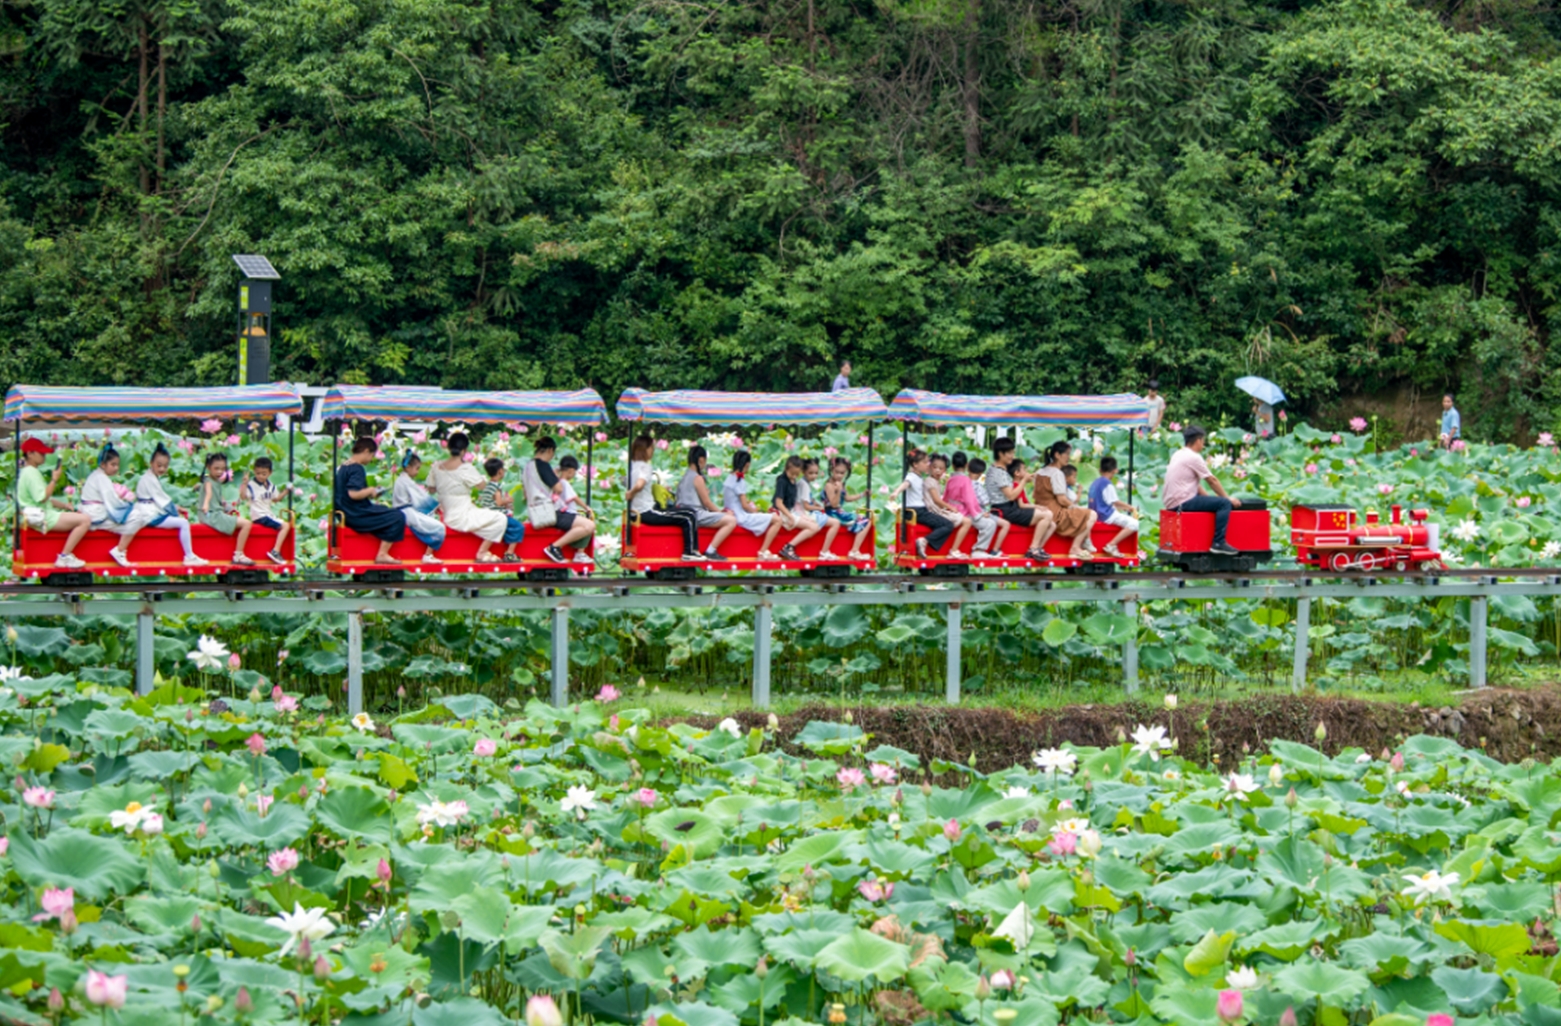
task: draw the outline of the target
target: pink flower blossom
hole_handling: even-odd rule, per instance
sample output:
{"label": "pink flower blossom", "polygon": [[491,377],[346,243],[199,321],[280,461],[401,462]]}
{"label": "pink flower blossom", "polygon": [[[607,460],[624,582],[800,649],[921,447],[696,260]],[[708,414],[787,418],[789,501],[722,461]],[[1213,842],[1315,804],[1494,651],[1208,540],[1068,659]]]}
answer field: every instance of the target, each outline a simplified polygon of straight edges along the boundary
{"label": "pink flower blossom", "polygon": [[238,434],[230,434],[225,441],[225,445],[231,447],[239,445],[242,440]]}
{"label": "pink flower blossom", "polygon": [[427,440],[427,435],[426,431],[417,431],[411,437],[411,441],[415,444],[424,444]]}
{"label": "pink flower blossom", "polygon": [[1351,467],[1355,467],[1357,464],[1356,460],[1352,458],[1346,458],[1344,461],[1345,465]]}
{"label": "pink flower blossom", "polygon": [[845,767],[838,771],[837,780],[844,791],[849,791],[864,784],[866,779],[865,775],[859,768],[851,767]]}
{"label": "pink flower blossom", "polygon": [[633,796],[634,801],[647,808],[653,807],[659,801],[659,794],[653,788],[642,788],[635,792]]}
{"label": "pink flower blossom", "polygon": [[257,812],[263,818],[275,801],[275,796],[264,794],[258,794],[256,798]]}
{"label": "pink flower blossom", "polygon": [[951,818],[944,824],[943,831],[945,838],[951,842],[958,842],[962,832],[959,822],[955,819]]}
{"label": "pink flower blossom", "polygon": [[1217,999],[1217,1014],[1223,1023],[1233,1023],[1242,1017],[1243,1011],[1243,996],[1241,991],[1233,989],[1219,991]]}
{"label": "pink flower blossom", "polygon": [[8,853],[9,837],[0,837],[0,857],[4,857]]}
{"label": "pink flower blossom", "polygon": [[32,922],[42,922],[62,917],[68,912],[74,913],[74,895],[73,888],[59,889],[50,887],[45,889],[40,899],[40,905],[43,911],[32,917]]}
{"label": "pink flower blossom", "polygon": [[1426,1022],[1426,1026],[1455,1026],[1455,1020],[1451,1015],[1444,1013],[1434,1013],[1429,1015]]}
{"label": "pink flower blossom", "polygon": [[230,654],[228,660],[228,666],[230,670],[235,671],[241,668],[242,664],[241,658],[237,652]]}
{"label": "pink flower blossom", "polygon": [[594,441],[599,444],[607,442],[609,437],[607,433],[603,431],[598,431],[594,433]]}
{"label": "pink flower blossom", "polygon": [[1182,430],[1182,425],[1178,422],[1171,422],[1167,425],[1167,429],[1172,432],[1178,432]]}
{"label": "pink flower blossom", "polygon": [[245,743],[252,755],[257,758],[261,756],[266,752],[267,748],[266,742],[264,736],[258,732],[255,732],[247,739]]}
{"label": "pink flower blossom", "polygon": [[474,755],[481,758],[486,758],[491,757],[496,754],[497,748],[496,741],[486,738],[478,740],[475,744],[473,750]]}
{"label": "pink flower blossom", "polygon": [[204,434],[215,434],[222,430],[222,420],[213,418],[204,420],[200,424],[200,428]]}
{"label": "pink flower blossom", "polygon": [[825,457],[832,457],[838,454],[838,448],[831,446],[825,446],[822,451]]}
{"label": "pink flower blossom", "polygon": [[1064,798],[1058,801],[1058,811],[1067,810],[1073,810],[1075,807],[1072,800]]}
{"label": "pink flower blossom", "polygon": [[1330,440],[1331,444],[1335,444],[1336,445],[1342,443],[1342,438],[1338,433],[1331,435]]}
{"label": "pink flower blossom", "polygon": [[289,713],[297,711],[299,707],[298,699],[293,696],[282,694],[274,699],[273,703],[276,711],[279,713]]}
{"label": "pink flower blossom", "polygon": [[25,804],[36,809],[53,809],[56,795],[54,791],[38,786],[25,789],[22,797]]}
{"label": "pink flower blossom", "polygon": [[1314,463],[1307,463],[1304,469],[1306,474],[1310,475],[1314,475],[1318,473],[1318,466]]}
{"label": "pink flower blossom", "polygon": [[124,975],[110,976],[96,970],[88,970],[85,986],[85,995],[89,1003],[101,1007],[109,1007],[117,1010],[123,1007],[126,1001],[128,989],[128,977]]}
{"label": "pink flower blossom", "polygon": [[1391,768],[1396,772],[1402,772],[1405,766],[1405,760],[1402,752],[1394,752],[1389,761]]}
{"label": "pink flower blossom", "polygon": [[1516,499],[1515,503],[1518,508],[1527,508],[1531,505],[1532,499],[1528,496],[1521,496]]}
{"label": "pink flower blossom", "polygon": [[1418,448],[1412,447],[1410,451],[1410,456],[1418,456]]}
{"label": "pink flower blossom", "polygon": [[1248,475],[1248,471],[1243,466],[1238,466],[1233,469],[1233,474],[1236,479],[1245,479]]}
{"label": "pink flower blossom", "polygon": [[187,454],[192,453],[195,447],[194,442],[188,439],[181,438],[175,445]]}
{"label": "pink flower blossom", "polygon": [[1013,988],[1016,982],[1013,973],[1007,970],[998,970],[991,975],[989,982],[989,986],[995,990],[1009,990]]}
{"label": "pink flower blossom", "polygon": [[893,784],[897,778],[896,770],[891,766],[881,763],[872,763],[869,768],[875,784]]}
{"label": "pink flower blossom", "polygon": [[380,859],[377,864],[376,871],[376,878],[379,884],[383,886],[389,884],[392,878],[392,868],[386,859]]}
{"label": "pink flower blossom", "polygon": [[666,451],[669,447],[669,442],[666,438],[656,439],[655,446],[658,451]]}
{"label": "pink flower blossom", "polygon": [[538,994],[529,998],[525,1008],[525,1021],[528,1026],[563,1026],[562,1014],[553,999],[547,994]]}
{"label": "pink flower blossom", "polygon": [[616,700],[621,697],[620,691],[615,687],[609,684],[602,686],[595,700],[601,702],[611,702]]}
{"label": "pink flower blossom", "polygon": [[1539,434],[1537,438],[1537,445],[1542,448],[1550,448],[1554,443],[1554,438],[1551,432],[1546,431]]}
{"label": "pink flower blossom", "polygon": [[73,496],[76,494],[76,490],[75,486],[71,485],[67,485],[64,490],[65,494],[68,496]]}
{"label": "pink flower blossom", "polygon": [[1353,418],[1349,421],[1349,426],[1351,430],[1357,433],[1363,432],[1367,428],[1368,424],[1365,418],[1357,416]]}
{"label": "pink flower blossom", "polygon": [[1066,856],[1075,854],[1077,845],[1077,835],[1069,832],[1062,832],[1053,835],[1047,848],[1055,855]]}
{"label": "pink flower blossom", "polygon": [[1283,410],[1279,410],[1277,416],[1280,421],[1288,421],[1287,413]]}
{"label": "pink flower blossom", "polygon": [[858,890],[867,901],[874,903],[885,901],[892,896],[895,885],[891,882],[880,882],[876,880],[867,880],[858,883]]}
{"label": "pink flower blossom", "polygon": [[497,435],[497,441],[502,445],[507,445],[510,443],[511,437],[510,433],[506,431],[500,431]]}
{"label": "pink flower blossom", "polygon": [[277,658],[277,664],[280,665],[287,659],[290,653],[288,649],[284,648],[278,651]]}
{"label": "pink flower blossom", "polygon": [[1394,489],[1394,485],[1387,483],[1380,483],[1377,487],[1377,489],[1380,494],[1385,496],[1391,494]]}
{"label": "pink flower blossom", "polygon": [[285,876],[297,868],[300,860],[299,853],[290,846],[271,853],[267,860],[267,865],[272,874],[276,876]]}

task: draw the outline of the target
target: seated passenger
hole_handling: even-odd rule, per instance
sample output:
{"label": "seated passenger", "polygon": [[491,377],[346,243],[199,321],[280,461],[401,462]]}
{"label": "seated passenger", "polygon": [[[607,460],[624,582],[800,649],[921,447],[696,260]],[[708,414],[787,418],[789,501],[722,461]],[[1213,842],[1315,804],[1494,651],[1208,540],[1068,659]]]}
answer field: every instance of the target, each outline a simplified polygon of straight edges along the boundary
{"label": "seated passenger", "polygon": [[1055,524],[1055,534],[1073,539],[1068,556],[1074,559],[1085,559],[1091,555],[1090,532],[1096,520],[1094,513],[1073,503],[1068,496],[1066,480],[1062,467],[1066,464],[1072,447],[1068,441],[1060,440],[1045,450],[1046,464],[1037,475],[1035,501],[1038,507],[1051,511]]}
{"label": "seated passenger", "polygon": [[802,479],[802,461],[798,456],[787,457],[782,472],[778,475],[772,501],[772,508],[778,521],[784,526],[797,532],[789,542],[780,549],[779,558],[783,560],[796,560],[800,558],[795,548],[798,544],[819,532],[820,526],[810,513],[800,508],[799,503],[800,490],[798,486]]}
{"label": "seated passenger", "polygon": [[822,488],[816,500],[813,492],[820,476],[819,460],[805,457],[802,461],[802,477],[797,483],[797,508],[803,517],[811,516],[816,526],[825,532],[820,552],[820,559],[840,559],[831,549],[841,527],[840,521],[829,516],[825,510]]}
{"label": "seated passenger", "polygon": [[484,509],[475,504],[472,497],[474,491],[484,485],[485,475],[464,458],[470,447],[470,438],[463,432],[454,432],[447,441],[449,457],[433,465],[428,474],[428,482],[434,494],[438,497],[444,523],[447,529],[475,535],[481,540],[473,560],[479,563],[503,562],[503,558],[492,553],[492,546],[499,543],[509,546],[508,554],[513,557],[524,534],[524,525],[497,509]]}
{"label": "seated passenger", "polygon": [[282,492],[271,480],[274,465],[269,457],[261,457],[254,462],[251,474],[247,476],[240,490],[240,498],[248,503],[251,523],[277,531],[276,541],[267,556],[273,563],[284,564],[288,561],[282,555],[284,543],[291,525],[273,516],[272,505]]}
{"label": "seated passenger", "polygon": [[447,537],[447,526],[433,514],[438,507],[438,500],[416,479],[421,466],[421,458],[409,448],[402,459],[402,467],[393,484],[392,505],[406,517],[407,526],[428,549],[422,557],[422,562],[434,564],[443,562],[435,553],[444,543]]}
{"label": "seated passenger", "polygon": [[148,468],[138,481],[135,493],[138,514],[147,527],[158,527],[177,530],[183,553],[185,566],[208,566],[208,561],[198,556],[193,548],[189,510],[178,507],[164,490],[161,480],[169,472],[170,454],[160,441],[154,449]]}
{"label": "seated passenger", "polygon": [[979,499],[978,490],[967,471],[979,463],[983,470],[985,465],[978,461],[969,461],[965,452],[957,451],[952,455],[952,473],[943,491],[943,500],[969,521],[976,531],[976,544],[971,556],[975,558],[987,558],[1001,551],[1002,540],[1006,537],[1011,525],[989,514]]}
{"label": "seated passenger", "polygon": [[580,501],[572,485],[580,467],[578,459],[570,454],[560,459],[557,473],[560,479],[559,489],[555,494],[555,504],[560,512],[572,514],[583,514],[594,519],[596,515],[592,509]]}
{"label": "seated passenger", "polygon": [[70,569],[85,567],[85,562],[73,554],[76,547],[92,526],[87,514],[74,510],[69,503],[53,495],[64,475],[62,462],[58,459],[50,477],[46,482],[40,468],[48,455],[54,453],[54,449],[36,438],[28,437],[22,442],[21,449],[24,462],[16,481],[17,499],[23,522],[33,530],[42,533],[63,533],[67,535],[61,554],[55,559],[55,566]]}
{"label": "seated passenger", "polygon": [[385,489],[368,485],[366,466],[377,458],[378,445],[373,437],[360,437],[354,441],[349,459],[337,472],[334,488],[334,506],[342,515],[344,524],[353,530],[379,539],[380,544],[374,563],[400,565],[390,553],[391,546],[405,537],[407,522],[403,512],[370,501],[383,494]]}
{"label": "seated passenger", "polygon": [[948,557],[952,559],[968,559],[968,555],[960,548],[974,522],[945,500],[943,494],[943,481],[948,469],[948,458],[940,454],[932,454],[929,458],[929,467],[925,482],[925,496],[928,506],[941,515],[955,521],[956,527]]}
{"label": "seated passenger", "polygon": [[864,558],[862,547],[868,538],[868,530],[872,523],[870,517],[850,512],[844,508],[846,503],[862,500],[865,494],[850,495],[846,486],[852,469],[850,461],[843,457],[836,456],[831,460],[829,480],[824,483],[823,493],[825,513],[841,523],[855,538],[847,558],[852,559]]}
{"label": "seated passenger", "polygon": [[[1210,551],[1217,554],[1234,555],[1239,551],[1227,543],[1226,535],[1231,509],[1240,505],[1240,500],[1230,498],[1218,480],[1209,469],[1201,454],[1206,442],[1206,431],[1198,425],[1189,425],[1183,431],[1184,447],[1175,452],[1168,463],[1162,494],[1162,508],[1167,511],[1188,512],[1210,512],[1214,514],[1214,532]],[[1214,494],[1210,495],[1202,492],[1205,481]]]}
{"label": "seated passenger", "polygon": [[1119,532],[1102,550],[1107,556],[1120,557],[1119,545],[1139,530],[1139,522],[1135,517],[1137,510],[1119,498],[1114,481],[1118,468],[1118,462],[1114,457],[1106,456],[1099,462],[1099,475],[1091,484],[1088,494],[1089,506],[1100,522],[1119,528]]}
{"label": "seated passenger", "polygon": [[903,493],[905,497],[900,518],[907,523],[913,523],[928,527],[931,533],[917,540],[915,546],[916,555],[923,559],[929,558],[929,551],[940,547],[952,536],[957,525],[928,506],[926,495],[926,475],[930,469],[930,459],[927,453],[913,448],[905,453],[906,475],[903,481],[891,494],[891,500]]}
{"label": "seated passenger", "polygon": [[706,557],[699,551],[696,518],[693,510],[675,508],[664,510],[656,510],[653,489],[653,473],[651,461],[654,441],[647,435],[640,435],[634,439],[631,448],[629,487],[625,494],[625,500],[631,514],[640,524],[654,526],[669,526],[678,528],[682,537],[682,558],[687,561],[700,561]]}
{"label": "seated passenger", "polygon": [[122,566],[129,568],[136,566],[129,561],[128,548],[134,537],[157,513],[148,506],[144,508],[134,501],[132,492],[116,484],[113,479],[118,473],[121,463],[119,454],[110,443],[100,450],[97,467],[84,482],[80,494],[81,511],[89,517],[93,529],[109,531],[120,536],[119,542],[110,549],[110,556]]}
{"label": "seated passenger", "polygon": [[780,519],[771,514],[760,511],[748,496],[749,488],[746,478],[747,470],[751,462],[751,454],[746,450],[738,450],[733,456],[731,473],[724,478],[722,490],[724,509],[735,517],[738,527],[762,539],[759,555],[761,559],[774,559],[768,549],[780,527]]}
{"label": "seated passenger", "polygon": [[560,479],[551,466],[551,460],[556,452],[556,443],[551,437],[543,436],[534,443],[534,459],[525,464],[522,477],[529,524],[535,528],[555,527],[562,533],[558,541],[544,549],[544,556],[556,563],[569,562],[562,550],[569,547],[576,548],[575,562],[591,562],[587,551],[594,539],[596,524],[593,519],[558,509],[553,497],[559,492]]}
{"label": "seated passenger", "polygon": [[1009,523],[1020,527],[1033,526],[1032,540],[1024,557],[1034,562],[1048,562],[1050,558],[1043,546],[1054,530],[1054,520],[1050,510],[1033,506],[1025,502],[1027,476],[1020,461],[1015,456],[1016,445],[1013,439],[1000,437],[993,442],[993,464],[986,471],[984,482],[991,513]]}
{"label": "seated passenger", "polygon": [[703,446],[695,445],[689,450],[687,467],[674,492],[673,509],[693,513],[698,527],[714,528],[716,532],[704,552],[705,559],[719,559],[718,550],[738,525],[736,516],[716,504],[711,497],[706,478],[708,452]]}
{"label": "seated passenger", "polygon": [[231,478],[225,453],[215,452],[207,455],[199,485],[200,493],[198,518],[200,522],[222,534],[235,537],[235,549],[231,561],[234,565],[253,566],[253,561],[244,552],[252,526],[251,521],[237,516],[237,504],[228,500],[223,491],[223,484]]}
{"label": "seated passenger", "polygon": [[483,465],[486,480],[479,491],[476,504],[481,508],[502,510],[513,507],[514,496],[504,490],[502,484],[506,470],[504,461],[496,456],[486,460]]}

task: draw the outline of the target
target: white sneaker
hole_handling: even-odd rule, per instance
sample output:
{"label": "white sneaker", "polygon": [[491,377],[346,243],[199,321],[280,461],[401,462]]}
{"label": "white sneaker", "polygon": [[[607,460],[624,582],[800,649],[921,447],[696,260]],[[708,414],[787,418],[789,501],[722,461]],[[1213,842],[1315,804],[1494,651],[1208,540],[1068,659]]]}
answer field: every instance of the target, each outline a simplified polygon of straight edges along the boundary
{"label": "white sneaker", "polygon": [[183,565],[192,567],[209,565],[209,561],[197,555],[184,556]]}
{"label": "white sneaker", "polygon": [[585,564],[593,564],[594,560],[590,554],[584,550],[577,550],[573,558],[574,562]]}
{"label": "white sneaker", "polygon": [[976,559],[982,559],[993,558],[992,553],[984,550],[972,550],[971,558]]}
{"label": "white sneaker", "polygon": [[120,566],[127,568],[134,568],[136,564],[132,563],[127,555],[116,546],[111,548],[110,555]]}
{"label": "white sneaker", "polygon": [[63,553],[55,560],[55,566],[63,568],[68,568],[72,569],[81,568],[86,565],[81,559],[73,554],[67,553]]}
{"label": "white sneaker", "polygon": [[426,564],[442,564],[443,560],[438,557],[431,551],[425,551],[421,561]]}

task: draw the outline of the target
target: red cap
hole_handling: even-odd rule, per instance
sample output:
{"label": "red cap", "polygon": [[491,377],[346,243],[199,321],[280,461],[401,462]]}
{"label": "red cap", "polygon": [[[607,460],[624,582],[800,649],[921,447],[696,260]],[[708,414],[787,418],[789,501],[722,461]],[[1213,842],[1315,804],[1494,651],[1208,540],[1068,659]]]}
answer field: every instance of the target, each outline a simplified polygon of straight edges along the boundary
{"label": "red cap", "polygon": [[46,455],[54,453],[55,449],[34,437],[29,437],[23,440],[21,448],[22,452],[27,453],[38,453]]}

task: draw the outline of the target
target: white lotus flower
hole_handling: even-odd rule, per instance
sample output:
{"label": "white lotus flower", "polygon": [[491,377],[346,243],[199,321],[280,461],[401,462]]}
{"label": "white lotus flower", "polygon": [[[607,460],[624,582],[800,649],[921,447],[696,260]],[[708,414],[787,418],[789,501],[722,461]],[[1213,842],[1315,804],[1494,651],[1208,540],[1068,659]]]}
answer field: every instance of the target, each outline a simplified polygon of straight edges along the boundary
{"label": "white lotus flower", "polygon": [[1248,794],[1260,790],[1252,775],[1233,773],[1225,781],[1223,787],[1229,797],[1238,802],[1244,802]]}
{"label": "white lotus flower", "polygon": [[1034,934],[1033,916],[1025,902],[1020,902],[1002,921],[992,933],[993,937],[1007,938],[1012,942],[1016,951],[1025,951]]}
{"label": "white lotus flower", "polygon": [[1259,986],[1259,976],[1255,969],[1245,966],[1238,966],[1227,974],[1226,980],[1227,986],[1233,989],[1243,991],[1255,989]]}
{"label": "white lotus flower", "polygon": [[1540,558],[1549,560],[1554,559],[1561,555],[1561,542],[1553,541],[1548,541],[1542,548],[1540,552]]}
{"label": "white lotus flower", "polygon": [[216,639],[206,635],[201,635],[198,640],[196,651],[189,652],[186,658],[195,663],[197,669],[203,671],[218,671],[226,666],[230,652],[226,645]]}
{"label": "white lotus flower", "polygon": [[717,729],[728,734],[733,738],[740,738],[742,733],[741,727],[735,719],[729,717],[722,720],[718,725]]}
{"label": "white lotus flower", "polygon": [[1451,530],[1451,536],[1465,543],[1474,542],[1480,535],[1480,527],[1476,521],[1471,518],[1463,521]]}
{"label": "white lotus flower", "polygon": [[1030,797],[1030,793],[1027,788],[1020,786],[1011,786],[1005,790],[1003,797],[1011,799],[1021,799]]}
{"label": "white lotus flower", "polygon": [[1053,835],[1065,833],[1079,835],[1091,828],[1089,819],[1081,817],[1074,817],[1058,821],[1053,827]]}
{"label": "white lotus flower", "polygon": [[330,935],[336,927],[326,917],[326,910],[322,908],[305,909],[296,901],[293,913],[285,913],[268,918],[264,922],[289,934],[289,939],[279,952],[279,957],[284,957],[291,952],[301,939],[307,939],[312,943]]}
{"label": "white lotus flower", "polygon": [[1165,727],[1138,725],[1132,733],[1134,743],[1133,752],[1142,755],[1148,755],[1152,761],[1159,761],[1161,753],[1173,747],[1173,743],[1166,737],[1167,731]]}
{"label": "white lotus flower", "polygon": [[1032,756],[1033,763],[1044,772],[1048,774],[1059,774],[1065,776],[1071,776],[1075,770],[1077,763],[1077,757],[1072,753],[1062,749],[1053,748],[1039,751]]}
{"label": "white lotus flower", "polygon": [[1451,888],[1460,884],[1460,873],[1445,874],[1432,870],[1422,874],[1405,874],[1404,879],[1410,883],[1401,892],[1404,896],[1413,898],[1416,906],[1432,899],[1451,902],[1452,898]]}
{"label": "white lotus flower", "polygon": [[1270,765],[1268,772],[1268,778],[1272,786],[1279,786],[1284,778],[1284,772],[1277,762]]}
{"label": "white lotus flower", "polygon": [[417,819],[420,824],[426,826],[432,825],[442,828],[454,826],[470,812],[465,801],[453,801],[448,803],[435,799],[431,803],[418,805]]}
{"label": "white lotus flower", "polygon": [[367,733],[373,732],[375,728],[374,720],[365,712],[360,712],[352,717],[351,725],[360,732]]}
{"label": "white lotus flower", "polygon": [[1372,761],[1372,756],[1368,753],[1364,752],[1357,756],[1355,760],[1356,764],[1364,764]]}
{"label": "white lotus flower", "polygon": [[575,812],[581,820],[586,819],[586,813],[597,808],[595,791],[582,785],[568,787],[566,796],[560,803],[562,811],[566,813]]}
{"label": "white lotus flower", "polygon": [[128,834],[134,833],[155,810],[143,806],[138,802],[132,801],[122,810],[115,810],[110,813],[110,825],[115,829],[123,829]]}
{"label": "white lotus flower", "polygon": [[19,680],[31,680],[20,667],[8,667],[0,666],[0,682]]}

